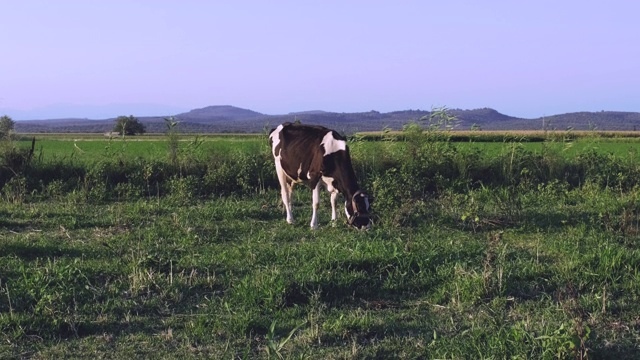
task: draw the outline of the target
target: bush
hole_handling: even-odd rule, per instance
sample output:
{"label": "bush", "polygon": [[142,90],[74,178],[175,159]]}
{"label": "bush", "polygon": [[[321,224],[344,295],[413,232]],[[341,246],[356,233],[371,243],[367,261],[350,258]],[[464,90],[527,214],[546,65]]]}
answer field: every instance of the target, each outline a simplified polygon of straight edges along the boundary
{"label": "bush", "polygon": [[31,148],[26,149],[24,148],[18,148],[12,140],[8,138],[4,138],[0,140],[0,185],[5,183],[12,177],[24,171],[31,161],[35,146],[35,137],[32,141]]}

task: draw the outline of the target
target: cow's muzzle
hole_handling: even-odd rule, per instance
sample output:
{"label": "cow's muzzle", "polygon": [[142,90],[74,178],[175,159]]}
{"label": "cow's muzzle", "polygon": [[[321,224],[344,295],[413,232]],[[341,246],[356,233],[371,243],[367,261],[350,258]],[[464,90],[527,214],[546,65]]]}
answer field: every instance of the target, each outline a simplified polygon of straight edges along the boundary
{"label": "cow's muzzle", "polygon": [[[351,198],[351,205],[353,213],[348,219],[348,224],[355,227],[359,229],[367,229],[371,228],[372,221],[371,216],[369,213],[369,206],[368,197],[365,193],[358,189]],[[359,206],[358,201],[362,201]]]}
{"label": "cow's muzzle", "polygon": [[371,228],[372,222],[371,216],[367,214],[366,215],[362,215],[356,212],[355,214],[349,217],[347,222],[348,224],[349,225],[357,228],[363,230],[367,229],[367,230]]}

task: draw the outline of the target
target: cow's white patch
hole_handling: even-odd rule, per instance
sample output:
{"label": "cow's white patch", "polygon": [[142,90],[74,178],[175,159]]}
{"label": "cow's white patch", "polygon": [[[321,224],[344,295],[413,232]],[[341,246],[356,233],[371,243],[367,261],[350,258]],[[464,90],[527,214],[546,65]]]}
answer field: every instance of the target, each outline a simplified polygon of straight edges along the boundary
{"label": "cow's white patch", "polygon": [[334,193],[332,192],[336,192],[336,190],[334,186],[333,185],[334,178],[330,177],[322,176],[322,182],[325,183],[328,191]]}
{"label": "cow's white patch", "polygon": [[[300,178],[301,173],[302,175],[302,163],[301,163],[298,170],[297,169],[297,174],[299,180]],[[308,178],[308,175],[307,176]]]}
{"label": "cow's white patch", "polygon": [[321,145],[323,145],[325,150],[324,156],[326,156],[341,150],[346,150],[346,141],[342,140],[338,140],[334,138],[332,133],[330,130],[323,138]]}
{"label": "cow's white patch", "polygon": [[274,157],[276,157],[280,154],[275,154],[276,148],[279,144],[280,140],[280,133],[283,129],[283,125],[281,123],[269,136],[271,140],[272,144],[272,152]]}

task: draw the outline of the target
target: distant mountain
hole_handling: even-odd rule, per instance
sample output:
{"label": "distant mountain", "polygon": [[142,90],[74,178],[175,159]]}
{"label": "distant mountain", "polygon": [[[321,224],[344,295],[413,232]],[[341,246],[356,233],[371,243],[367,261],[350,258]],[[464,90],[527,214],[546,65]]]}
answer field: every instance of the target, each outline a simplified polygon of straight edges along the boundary
{"label": "distant mountain", "polygon": [[252,119],[266,116],[258,112],[227,105],[221,106],[210,106],[198,109],[195,109],[188,112],[176,115],[175,117],[181,119],[182,121],[189,122],[193,121],[198,122],[224,121],[227,120],[239,120]]}
{"label": "distant mountain", "polygon": [[309,111],[291,112],[288,113],[288,115],[301,115],[318,114],[323,114],[327,113],[326,111],[318,110],[309,110]]}
{"label": "distant mountain", "polygon": [[[430,111],[424,110],[406,110],[383,113],[376,111],[349,113],[328,112],[319,110],[296,112],[283,115],[268,115],[246,109],[226,105],[224,106],[211,106],[173,115],[179,121],[178,130],[185,133],[260,133],[275,127],[280,123],[299,121],[303,123],[323,125],[343,133],[352,133],[362,131],[377,131],[387,128],[397,131],[410,121],[422,122],[419,119],[428,118]],[[457,118],[455,130],[468,130],[472,128],[478,128],[482,130],[565,130],[569,129],[580,130],[640,130],[640,112],[615,112],[611,111],[593,112],[580,112],[556,115],[533,119],[526,119],[509,116],[489,108],[468,110],[450,109],[449,113]],[[113,127],[115,118],[103,120],[68,119],[16,121],[15,128],[18,133],[70,132],[80,132],[98,133],[110,131]],[[138,117],[150,133],[162,133],[167,130],[163,115],[154,117]]]}
{"label": "distant mountain", "polygon": [[471,126],[475,124],[480,126],[485,125],[489,125],[493,123],[498,124],[510,121],[522,121],[522,119],[503,114],[491,108],[481,108],[483,109],[467,110],[453,109],[448,112],[452,115],[455,116],[466,125]]}
{"label": "distant mountain", "polygon": [[565,129],[569,128],[589,130],[640,130],[640,113],[636,112],[626,112],[603,111],[599,112],[579,112],[560,115],[555,115],[537,119],[541,124],[544,123],[544,127],[551,129]]}

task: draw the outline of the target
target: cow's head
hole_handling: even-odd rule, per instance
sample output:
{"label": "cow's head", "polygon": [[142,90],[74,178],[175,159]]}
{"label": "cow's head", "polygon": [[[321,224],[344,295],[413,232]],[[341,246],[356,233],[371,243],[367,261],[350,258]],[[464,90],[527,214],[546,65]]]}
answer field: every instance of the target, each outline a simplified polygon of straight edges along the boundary
{"label": "cow's head", "polygon": [[348,224],[359,229],[369,229],[372,225],[370,210],[370,200],[369,195],[359,190],[352,196],[351,201],[345,201],[345,210],[348,220]]}

